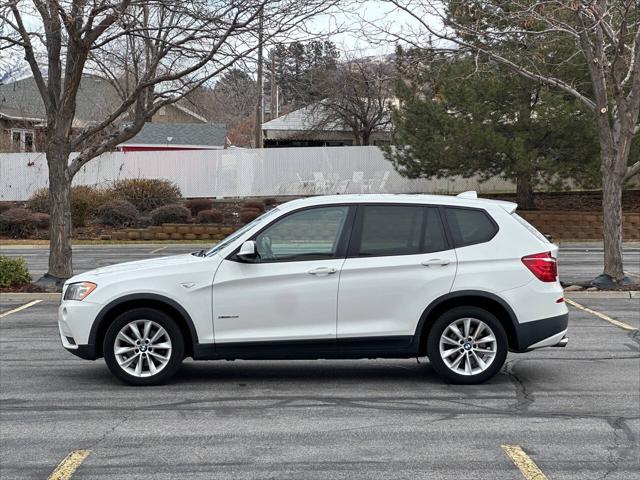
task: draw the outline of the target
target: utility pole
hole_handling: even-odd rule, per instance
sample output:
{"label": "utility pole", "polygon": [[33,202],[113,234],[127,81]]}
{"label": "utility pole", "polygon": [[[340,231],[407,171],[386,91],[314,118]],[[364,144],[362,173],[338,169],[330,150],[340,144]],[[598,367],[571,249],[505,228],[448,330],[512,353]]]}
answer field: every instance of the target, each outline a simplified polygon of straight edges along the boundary
{"label": "utility pole", "polygon": [[278,94],[277,89],[278,89],[276,77],[276,48],[273,48],[272,51],[271,56],[270,95],[270,119],[274,119],[278,117]]}
{"label": "utility pole", "polygon": [[263,109],[263,11],[262,7],[259,14],[258,37],[258,45],[257,60],[258,64],[257,69],[257,96],[255,122],[254,139],[254,148],[263,148],[262,129],[262,124],[264,120]]}

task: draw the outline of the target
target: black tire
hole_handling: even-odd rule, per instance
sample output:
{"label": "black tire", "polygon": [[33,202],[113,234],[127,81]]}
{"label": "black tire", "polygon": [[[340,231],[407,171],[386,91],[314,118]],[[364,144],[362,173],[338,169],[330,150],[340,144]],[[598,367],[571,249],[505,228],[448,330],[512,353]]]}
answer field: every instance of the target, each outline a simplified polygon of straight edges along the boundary
{"label": "black tire", "polygon": [[[438,375],[449,383],[460,384],[477,384],[485,382],[497,374],[505,362],[508,350],[508,339],[504,328],[500,321],[491,313],[481,308],[470,306],[460,306],[447,311],[436,320],[430,329],[427,340],[427,354],[431,364]],[[468,375],[460,374],[448,367],[441,355],[439,345],[441,336],[447,327],[454,322],[464,318],[478,319],[483,322],[492,330],[496,340],[496,354],[493,360],[485,370],[479,373]]]}
{"label": "black tire", "polygon": [[[158,310],[147,308],[135,308],[119,315],[109,326],[104,337],[103,346],[103,354],[106,364],[113,375],[126,384],[137,386],[148,386],[162,384],[175,375],[179,369],[184,358],[184,341],[183,336],[176,322],[168,315]],[[119,365],[114,352],[114,344],[119,331],[130,322],[143,319],[152,321],[164,328],[171,341],[171,351],[168,361],[164,367],[155,374],[144,377],[138,377],[127,372]]]}

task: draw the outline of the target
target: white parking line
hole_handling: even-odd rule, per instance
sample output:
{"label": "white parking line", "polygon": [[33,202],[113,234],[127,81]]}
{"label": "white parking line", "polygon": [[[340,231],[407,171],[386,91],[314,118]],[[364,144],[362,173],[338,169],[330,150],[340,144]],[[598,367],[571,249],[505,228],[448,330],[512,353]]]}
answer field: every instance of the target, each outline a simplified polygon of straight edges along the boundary
{"label": "white parking line", "polygon": [[628,275],[640,278],[640,274],[632,272],[627,271],[623,272],[627,275]]}
{"label": "white parking line", "polygon": [[14,309],[0,314],[0,318],[2,318],[30,307],[41,302],[43,300],[34,300],[30,302]]}
{"label": "white parking line", "polygon": [[150,254],[153,254],[158,252],[167,248],[167,246],[163,246],[163,247],[158,248],[150,252]]}
{"label": "white parking line", "polygon": [[631,331],[638,329],[628,324],[612,318],[600,312],[593,310],[578,303],[572,300],[565,298],[565,302],[571,305],[576,308],[580,309],[586,312],[594,315],[620,328]]}

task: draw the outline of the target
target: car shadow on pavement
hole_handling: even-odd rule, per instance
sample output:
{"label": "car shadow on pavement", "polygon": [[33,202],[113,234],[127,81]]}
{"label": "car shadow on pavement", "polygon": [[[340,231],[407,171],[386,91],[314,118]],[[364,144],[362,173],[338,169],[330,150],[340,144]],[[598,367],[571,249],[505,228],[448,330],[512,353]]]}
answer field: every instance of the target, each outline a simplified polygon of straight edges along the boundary
{"label": "car shadow on pavement", "polygon": [[[339,381],[347,384],[352,382],[377,384],[384,383],[391,389],[395,385],[416,384],[420,386],[431,385],[444,386],[445,382],[439,377],[427,362],[417,363],[409,360],[405,362],[371,361],[245,361],[223,362],[186,362],[171,383],[190,384],[206,383],[218,381],[229,382],[243,382],[307,384],[322,382],[332,382]],[[500,374],[485,385],[498,384],[503,385],[511,383],[507,375]]]}

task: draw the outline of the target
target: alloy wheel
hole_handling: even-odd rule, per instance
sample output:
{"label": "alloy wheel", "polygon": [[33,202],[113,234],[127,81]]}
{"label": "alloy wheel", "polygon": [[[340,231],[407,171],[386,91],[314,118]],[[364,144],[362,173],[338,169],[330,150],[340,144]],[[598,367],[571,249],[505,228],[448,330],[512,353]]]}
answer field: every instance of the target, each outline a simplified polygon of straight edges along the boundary
{"label": "alloy wheel", "polygon": [[447,367],[455,373],[468,376],[478,374],[485,371],[493,362],[497,353],[497,341],[493,330],[484,322],[475,318],[460,318],[450,323],[444,330],[439,341],[440,356]]}
{"label": "alloy wheel", "polygon": [[119,367],[130,375],[137,377],[149,377],[155,375],[167,366],[171,357],[172,349],[172,344],[170,336],[164,328],[154,321],[146,319],[138,319],[130,322],[120,329],[114,341],[114,354]]}

